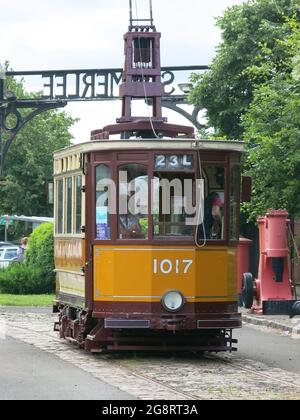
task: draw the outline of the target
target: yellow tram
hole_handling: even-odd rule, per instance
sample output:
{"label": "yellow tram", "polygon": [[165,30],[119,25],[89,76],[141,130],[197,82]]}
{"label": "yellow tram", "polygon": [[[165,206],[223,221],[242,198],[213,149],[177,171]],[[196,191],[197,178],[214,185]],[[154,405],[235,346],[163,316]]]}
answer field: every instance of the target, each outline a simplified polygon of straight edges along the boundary
{"label": "yellow tram", "polygon": [[[94,141],[74,146],[58,152],[54,156],[55,188],[55,261],[57,277],[57,302],[61,311],[60,329],[62,336],[76,340],[91,350],[107,348],[163,347],[190,348],[212,350],[232,349],[231,329],[241,327],[241,320],[237,307],[236,256],[238,240],[238,226],[240,179],[240,161],[243,145],[237,142],[198,141],[192,138],[165,142],[155,140],[123,141]],[[198,159],[200,153],[205,195],[216,191],[223,200],[221,225],[217,233],[211,232],[204,238],[201,226],[186,226],[184,215],[145,212],[152,206],[145,202],[141,205],[140,230],[134,225],[124,229],[117,199],[116,214],[110,214],[101,199],[101,194],[107,194],[101,187],[102,180],[113,180],[120,188],[119,175],[126,169],[132,181],[142,179],[148,190],[143,196],[145,200],[154,200],[156,181],[163,175],[171,184],[172,179],[196,179],[200,171]],[[171,205],[178,198],[170,192]],[[146,180],[157,180],[151,183]]]}
{"label": "yellow tram", "polygon": [[[159,47],[160,35],[153,25],[152,19],[144,27],[139,21],[135,26],[131,16],[131,24],[125,37],[125,65],[120,92],[123,101],[121,118],[115,124],[93,132],[89,142],[72,146],[54,154],[55,204],[55,261],[57,281],[57,297],[55,309],[60,314],[56,327],[61,336],[77,343],[89,351],[144,349],[166,349],[210,351],[235,351],[232,329],[241,327],[241,317],[238,312],[237,279],[236,275],[241,175],[240,168],[243,144],[239,142],[197,140],[191,127],[168,124],[161,111],[164,88],[161,78]],[[151,99],[153,112],[150,117],[132,117],[131,101],[135,99]]]}

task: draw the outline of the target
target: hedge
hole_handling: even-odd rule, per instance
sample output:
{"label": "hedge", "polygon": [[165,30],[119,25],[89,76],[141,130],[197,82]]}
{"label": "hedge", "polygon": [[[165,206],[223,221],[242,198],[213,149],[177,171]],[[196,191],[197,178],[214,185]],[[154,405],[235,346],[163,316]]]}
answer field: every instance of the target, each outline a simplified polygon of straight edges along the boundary
{"label": "hedge", "polygon": [[25,253],[25,262],[13,263],[6,269],[0,271],[0,292],[11,294],[42,294],[53,293],[55,289],[54,258],[54,248],[53,227],[53,223],[45,223],[36,228],[30,237],[28,243],[28,248]]}

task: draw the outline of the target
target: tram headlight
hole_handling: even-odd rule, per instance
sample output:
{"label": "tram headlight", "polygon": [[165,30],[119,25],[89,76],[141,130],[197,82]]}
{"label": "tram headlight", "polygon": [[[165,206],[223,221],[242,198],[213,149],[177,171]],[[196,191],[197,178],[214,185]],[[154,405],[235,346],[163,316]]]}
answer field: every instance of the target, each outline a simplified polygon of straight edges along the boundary
{"label": "tram headlight", "polygon": [[183,296],[179,291],[174,290],[166,293],[163,297],[161,302],[165,309],[171,312],[176,312],[180,310],[184,305],[185,304],[185,300]]}

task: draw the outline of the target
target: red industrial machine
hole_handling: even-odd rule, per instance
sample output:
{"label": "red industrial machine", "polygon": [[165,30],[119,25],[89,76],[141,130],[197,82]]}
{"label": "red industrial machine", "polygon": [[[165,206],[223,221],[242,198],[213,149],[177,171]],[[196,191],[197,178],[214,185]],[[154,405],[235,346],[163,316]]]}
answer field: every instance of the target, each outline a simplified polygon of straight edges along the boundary
{"label": "red industrial machine", "polygon": [[[300,301],[295,300],[295,291],[291,279],[290,253],[288,243],[288,228],[290,221],[286,210],[269,210],[266,215],[258,219],[259,229],[260,254],[258,278],[254,282],[251,274],[245,273],[243,277],[243,300],[246,308],[251,308],[251,312],[255,313],[269,315],[278,314],[288,314],[292,316],[300,314]],[[253,305],[254,296],[257,303]]]}

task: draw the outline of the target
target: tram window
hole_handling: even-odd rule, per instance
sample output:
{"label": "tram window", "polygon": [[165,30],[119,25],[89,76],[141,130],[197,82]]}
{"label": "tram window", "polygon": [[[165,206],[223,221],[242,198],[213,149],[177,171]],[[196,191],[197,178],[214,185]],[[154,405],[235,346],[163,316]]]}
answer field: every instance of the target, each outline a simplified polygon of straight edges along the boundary
{"label": "tram window", "polygon": [[109,166],[102,164],[96,167],[96,240],[110,240],[111,236],[110,219],[109,189],[111,188],[111,170]]}
{"label": "tram window", "polygon": [[226,186],[225,177],[225,168],[223,167],[212,165],[204,166],[205,193],[203,219],[204,217],[204,224],[200,225],[198,229],[198,235],[200,239],[215,240],[224,240],[225,236],[224,210],[225,200],[225,184]]}
{"label": "tram window", "polygon": [[72,186],[73,182],[72,177],[68,177],[66,181],[67,203],[66,225],[66,233],[71,234],[72,232]]}
{"label": "tram window", "polygon": [[148,182],[147,167],[140,164],[127,164],[129,165],[124,165],[119,168],[119,239],[148,239]]}
{"label": "tram window", "polygon": [[240,173],[239,165],[233,165],[231,169],[231,182],[230,205],[230,226],[229,230],[230,234],[230,240],[238,240],[238,229],[239,195]]}
{"label": "tram window", "polygon": [[82,190],[81,192],[82,186],[82,178],[81,176],[77,176],[76,179],[76,233],[79,234],[81,233],[81,221],[82,203]]}
{"label": "tram window", "polygon": [[[193,206],[194,198],[193,190],[195,185],[194,182],[193,175],[182,173],[160,173],[158,172],[154,174],[152,197],[153,199],[152,208],[153,216],[154,236],[189,236],[193,235],[193,226],[186,223],[187,219],[192,217],[196,214],[186,214],[187,203],[191,207]],[[191,186],[190,191],[191,195],[189,198],[185,187],[188,183]]]}
{"label": "tram window", "polygon": [[58,234],[62,234],[63,232],[63,189],[64,183],[62,179],[57,181],[57,208],[56,231]]}

